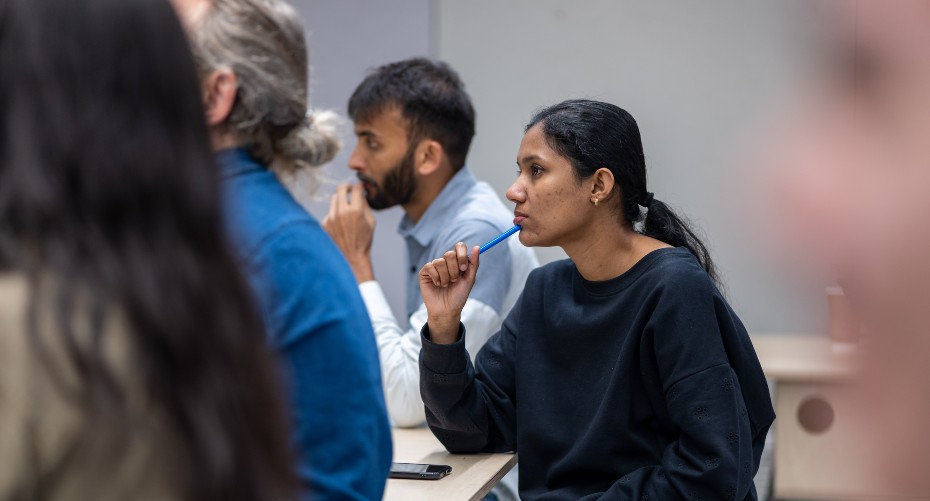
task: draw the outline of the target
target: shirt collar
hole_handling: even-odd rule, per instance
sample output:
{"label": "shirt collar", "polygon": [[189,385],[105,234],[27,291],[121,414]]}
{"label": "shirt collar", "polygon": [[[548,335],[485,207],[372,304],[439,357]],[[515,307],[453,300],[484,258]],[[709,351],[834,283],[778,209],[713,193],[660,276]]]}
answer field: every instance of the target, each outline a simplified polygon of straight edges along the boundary
{"label": "shirt collar", "polygon": [[221,150],[215,153],[216,160],[223,178],[230,178],[252,171],[265,168],[245,149],[240,147]]}
{"label": "shirt collar", "polygon": [[477,182],[473,175],[467,168],[463,167],[453,176],[423,214],[419,221],[415,224],[405,215],[401,220],[398,227],[398,233],[405,238],[413,238],[422,246],[427,246],[443,228],[448,220],[447,213],[463,200],[464,196]]}

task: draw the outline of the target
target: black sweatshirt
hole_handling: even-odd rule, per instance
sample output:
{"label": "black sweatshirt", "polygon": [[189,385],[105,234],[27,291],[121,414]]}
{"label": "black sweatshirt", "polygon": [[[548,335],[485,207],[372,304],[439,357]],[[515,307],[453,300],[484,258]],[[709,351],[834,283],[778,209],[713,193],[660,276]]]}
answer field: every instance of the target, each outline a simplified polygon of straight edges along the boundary
{"label": "black sweatshirt", "polygon": [[775,416],[763,373],[745,328],[687,248],[667,248],[651,252],[621,276],[602,282],[586,282],[569,259],[537,268],[528,278],[523,294],[500,329],[479,352],[474,368],[464,348],[464,326],[457,343],[442,346],[429,341],[428,325],[422,329],[423,345],[420,357],[421,389],[429,426],[438,439],[453,453],[519,451],[520,495],[525,500],[629,499],[634,500],[756,500],[752,479],[757,470],[765,436]]}

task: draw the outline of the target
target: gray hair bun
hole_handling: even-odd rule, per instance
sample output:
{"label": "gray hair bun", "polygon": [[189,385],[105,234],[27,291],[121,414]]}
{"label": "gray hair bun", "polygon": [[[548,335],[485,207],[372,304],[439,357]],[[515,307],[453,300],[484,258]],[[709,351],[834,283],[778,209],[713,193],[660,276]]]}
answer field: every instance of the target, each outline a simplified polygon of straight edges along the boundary
{"label": "gray hair bun", "polygon": [[293,172],[309,168],[322,166],[332,160],[340,150],[342,145],[337,131],[340,118],[333,112],[327,111],[308,113],[306,120],[294,127],[274,144],[274,148],[277,159],[283,160],[284,165],[279,166],[286,172]]}

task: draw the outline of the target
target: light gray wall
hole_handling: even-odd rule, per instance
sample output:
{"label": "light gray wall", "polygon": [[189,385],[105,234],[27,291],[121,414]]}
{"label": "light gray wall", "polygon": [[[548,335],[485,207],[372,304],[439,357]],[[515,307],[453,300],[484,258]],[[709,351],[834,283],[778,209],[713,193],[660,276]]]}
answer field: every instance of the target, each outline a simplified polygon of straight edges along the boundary
{"label": "light gray wall", "polygon": [[[477,132],[468,165],[503,196],[515,174],[514,159],[524,123],[538,107],[572,97],[589,97],[610,101],[631,111],[642,128],[651,190],[695,221],[703,230],[726,280],[728,297],[751,331],[824,330],[826,312],[822,291],[788,283],[757,257],[759,251],[746,239],[747,225],[740,202],[745,167],[735,162],[732,153],[777,93],[785,88],[803,58],[804,48],[797,30],[805,13],[800,0],[772,2],[733,0],[676,1],[630,0],[467,0],[295,0],[308,26],[311,57],[311,102],[314,107],[335,109],[344,115],[347,98],[369,67],[416,55],[432,55],[448,61],[461,74],[478,112]],[[379,213],[374,248],[376,273],[396,313],[403,312],[403,243],[394,230],[402,212],[397,209]],[[346,147],[328,171],[330,179],[351,179],[345,165],[354,139],[346,127]],[[559,249],[536,249],[543,262],[565,257]],[[326,204],[307,202],[302,200],[318,218],[326,214]],[[320,190],[328,195],[332,186]]]}
{"label": "light gray wall", "polygon": [[[310,56],[310,103],[314,109],[333,109],[345,117],[348,98],[369,69],[385,63],[410,57],[431,55],[432,13],[431,0],[393,0],[386,2],[375,0],[296,0],[291,3],[298,9],[308,29],[308,41]],[[400,323],[406,325],[403,281],[405,273],[406,254],[403,241],[395,231],[403,212],[398,207],[376,214],[377,224],[373,246],[373,259],[376,275]],[[355,181],[354,174],[345,166],[355,142],[350,121],[344,125],[344,148],[326,170],[327,178],[334,182]],[[324,200],[313,200],[304,194],[297,198],[321,221],[328,209],[328,196],[333,192],[335,184],[331,183],[319,189],[317,199],[326,196]]]}
{"label": "light gray wall", "polygon": [[[459,71],[478,110],[477,134],[468,163],[478,176],[494,185],[502,197],[515,175],[515,157],[523,126],[536,108],[569,98],[587,97],[610,101],[630,111],[640,124],[647,158],[650,192],[679,209],[703,229],[728,286],[728,298],[751,331],[823,330],[826,312],[823,290],[788,284],[756,257],[759,253],[745,237],[748,233],[740,201],[744,170],[732,154],[774,96],[787,87],[802,60],[804,49],[797,32],[805,12],[796,1],[762,2],[711,0],[698,1],[590,0],[571,2],[556,0],[437,0],[437,55]],[[537,253],[543,262],[565,257],[560,249],[540,249]]]}

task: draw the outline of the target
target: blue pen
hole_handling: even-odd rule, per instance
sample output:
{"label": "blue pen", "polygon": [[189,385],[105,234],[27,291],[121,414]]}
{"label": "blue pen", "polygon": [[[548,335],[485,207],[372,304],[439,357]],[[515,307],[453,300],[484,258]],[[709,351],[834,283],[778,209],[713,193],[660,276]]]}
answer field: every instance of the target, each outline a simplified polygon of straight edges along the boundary
{"label": "blue pen", "polygon": [[479,254],[483,253],[500,242],[504,240],[521,229],[520,225],[516,225],[503,233],[482,246],[480,248]]}

